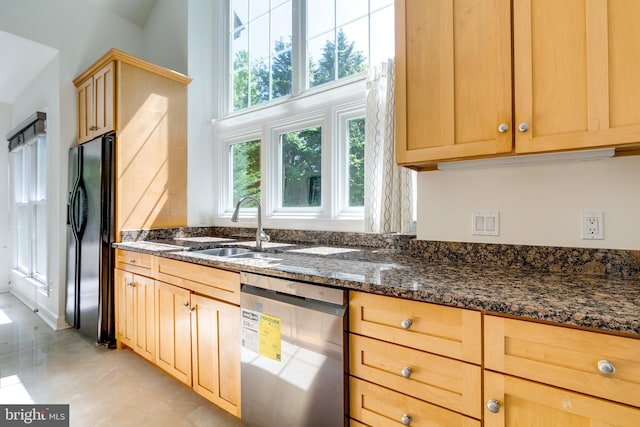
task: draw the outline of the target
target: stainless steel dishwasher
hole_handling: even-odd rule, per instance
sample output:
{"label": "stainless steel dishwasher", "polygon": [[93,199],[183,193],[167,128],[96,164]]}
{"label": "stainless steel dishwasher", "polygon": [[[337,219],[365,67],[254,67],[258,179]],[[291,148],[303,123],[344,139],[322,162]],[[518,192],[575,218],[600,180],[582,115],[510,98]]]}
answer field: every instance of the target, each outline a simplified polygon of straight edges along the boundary
{"label": "stainless steel dishwasher", "polygon": [[346,339],[346,292],[342,290],[249,273],[241,273],[241,410],[243,424],[249,427],[279,427],[284,426],[307,427],[337,427],[346,425],[345,382],[346,363],[344,350]]}

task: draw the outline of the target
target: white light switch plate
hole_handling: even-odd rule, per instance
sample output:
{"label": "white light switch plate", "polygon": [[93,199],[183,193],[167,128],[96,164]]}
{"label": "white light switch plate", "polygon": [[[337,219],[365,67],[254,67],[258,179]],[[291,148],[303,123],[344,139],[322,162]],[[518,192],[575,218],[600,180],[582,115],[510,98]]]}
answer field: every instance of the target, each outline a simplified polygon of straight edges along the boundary
{"label": "white light switch plate", "polygon": [[496,211],[481,211],[472,213],[472,235],[491,236],[499,236],[499,220],[500,214]]}

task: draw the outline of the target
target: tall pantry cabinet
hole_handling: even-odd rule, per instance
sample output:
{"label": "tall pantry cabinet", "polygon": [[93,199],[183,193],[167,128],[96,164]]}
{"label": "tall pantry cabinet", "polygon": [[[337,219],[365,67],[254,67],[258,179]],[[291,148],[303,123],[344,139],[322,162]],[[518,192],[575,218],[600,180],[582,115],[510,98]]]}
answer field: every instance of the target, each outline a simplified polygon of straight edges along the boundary
{"label": "tall pantry cabinet", "polygon": [[120,231],[127,229],[162,228],[185,226],[187,221],[186,179],[187,163],[187,86],[192,79],[183,75],[140,59],[116,49],[111,49],[97,61],[74,80],[78,96],[78,143],[83,143],[111,132],[116,132],[116,237],[119,241]]}
{"label": "tall pantry cabinet", "polygon": [[419,169],[429,169],[441,161],[608,147],[620,149],[637,148],[640,144],[640,81],[636,76],[640,75],[640,2],[633,0],[428,0],[396,0],[396,163]]}

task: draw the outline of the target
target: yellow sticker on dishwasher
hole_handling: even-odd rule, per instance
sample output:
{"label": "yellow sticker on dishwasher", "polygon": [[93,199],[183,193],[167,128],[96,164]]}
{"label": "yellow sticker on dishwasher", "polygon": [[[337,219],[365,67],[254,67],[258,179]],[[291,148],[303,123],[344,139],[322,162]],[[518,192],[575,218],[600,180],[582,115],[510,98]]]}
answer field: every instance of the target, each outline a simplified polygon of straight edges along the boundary
{"label": "yellow sticker on dishwasher", "polygon": [[281,361],[281,320],[279,318],[262,313],[260,317],[259,330],[259,354],[277,361]]}

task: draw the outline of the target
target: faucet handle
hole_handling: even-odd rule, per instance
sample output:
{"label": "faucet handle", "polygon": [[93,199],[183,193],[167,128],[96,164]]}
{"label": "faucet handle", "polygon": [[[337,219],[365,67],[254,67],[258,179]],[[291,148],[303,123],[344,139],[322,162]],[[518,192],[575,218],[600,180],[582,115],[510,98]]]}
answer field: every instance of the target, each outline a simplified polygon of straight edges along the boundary
{"label": "faucet handle", "polygon": [[269,242],[270,240],[270,236],[266,234],[262,229],[260,232],[260,240],[265,242]]}

